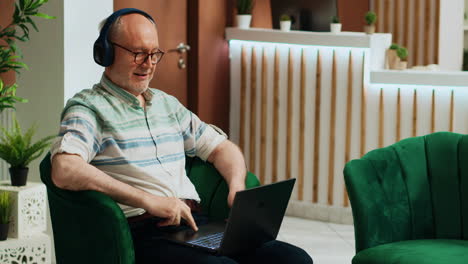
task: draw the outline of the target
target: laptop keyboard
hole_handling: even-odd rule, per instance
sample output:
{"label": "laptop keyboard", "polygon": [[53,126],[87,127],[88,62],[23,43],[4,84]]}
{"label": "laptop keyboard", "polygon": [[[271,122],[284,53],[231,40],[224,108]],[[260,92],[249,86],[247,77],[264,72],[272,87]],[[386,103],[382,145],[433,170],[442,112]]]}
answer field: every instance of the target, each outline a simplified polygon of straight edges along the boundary
{"label": "laptop keyboard", "polygon": [[216,233],[198,238],[193,240],[188,241],[187,243],[195,245],[212,249],[217,249],[220,247],[222,239],[224,235],[224,232],[218,232],[220,233]]}

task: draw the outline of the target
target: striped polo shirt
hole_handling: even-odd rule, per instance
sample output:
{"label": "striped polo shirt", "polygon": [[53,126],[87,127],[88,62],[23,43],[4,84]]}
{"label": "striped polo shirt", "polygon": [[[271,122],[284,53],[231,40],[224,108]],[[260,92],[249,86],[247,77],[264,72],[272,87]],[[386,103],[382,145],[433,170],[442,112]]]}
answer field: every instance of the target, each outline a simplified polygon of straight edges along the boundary
{"label": "striped polo shirt", "polygon": [[[51,149],[52,158],[57,153],[78,154],[87,162],[116,179],[147,192],[161,196],[200,200],[195,188],[187,176],[185,170],[185,156],[199,156],[203,161],[207,159],[216,146],[226,139],[224,133],[219,133],[212,127],[203,122],[194,114],[187,109],[174,97],[156,89],[149,88],[143,93],[146,103],[145,109],[140,106],[138,98],[111,82],[104,74],[101,81],[91,89],[81,91],[68,101],[62,113],[61,118],[60,132]],[[132,208],[124,205],[120,205],[124,211]]]}

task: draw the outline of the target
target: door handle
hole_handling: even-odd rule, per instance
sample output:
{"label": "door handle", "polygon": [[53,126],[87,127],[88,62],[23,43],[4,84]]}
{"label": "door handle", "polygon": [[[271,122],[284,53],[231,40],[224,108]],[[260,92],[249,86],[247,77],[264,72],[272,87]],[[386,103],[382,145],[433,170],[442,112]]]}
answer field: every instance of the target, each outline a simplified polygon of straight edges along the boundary
{"label": "door handle", "polygon": [[182,54],[190,50],[190,46],[184,43],[179,43],[177,47],[175,49],[171,49],[167,51],[168,53],[173,52],[179,52],[177,53]]}

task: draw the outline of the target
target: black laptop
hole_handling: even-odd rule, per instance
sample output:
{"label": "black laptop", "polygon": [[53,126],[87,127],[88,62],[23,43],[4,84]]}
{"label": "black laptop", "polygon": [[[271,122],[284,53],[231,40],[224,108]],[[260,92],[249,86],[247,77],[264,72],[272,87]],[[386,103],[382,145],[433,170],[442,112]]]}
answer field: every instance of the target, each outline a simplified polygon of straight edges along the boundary
{"label": "black laptop", "polygon": [[208,222],[199,226],[199,231],[196,232],[187,227],[181,230],[165,233],[164,238],[174,242],[208,251],[214,253],[230,256],[248,250],[254,249],[266,242],[276,239],[280,227],[292,192],[296,178],[283,181],[238,192],[235,197],[227,222]]}

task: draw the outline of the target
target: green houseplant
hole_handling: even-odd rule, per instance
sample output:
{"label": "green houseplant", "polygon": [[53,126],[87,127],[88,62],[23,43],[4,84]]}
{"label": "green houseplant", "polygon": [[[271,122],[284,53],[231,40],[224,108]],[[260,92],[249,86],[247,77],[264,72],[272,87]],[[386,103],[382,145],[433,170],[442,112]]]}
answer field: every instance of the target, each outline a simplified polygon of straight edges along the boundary
{"label": "green houseplant", "polygon": [[280,30],[282,31],[286,31],[286,32],[290,31],[291,27],[291,18],[290,16],[286,14],[282,14],[280,17]]}
{"label": "green houseplant", "polygon": [[405,47],[401,46],[396,50],[397,55],[400,60],[396,69],[401,70],[403,70],[407,68],[407,62],[406,60],[408,56],[408,51]]}
{"label": "green houseplant", "polygon": [[365,18],[366,24],[364,29],[367,34],[371,34],[375,33],[375,24],[377,20],[377,16],[375,12],[372,11],[368,11],[365,16]]}
{"label": "green houseplant", "polygon": [[400,60],[397,55],[397,51],[400,46],[398,44],[394,43],[392,43],[389,47],[386,53],[386,68],[389,69],[396,69],[398,64]]}
{"label": "green houseplant", "polygon": [[11,197],[9,192],[5,191],[0,191],[0,241],[6,240],[6,239],[8,235],[10,218],[11,216],[11,211],[13,204]]}
{"label": "green houseplant", "polygon": [[331,33],[335,33],[334,34],[342,32],[341,31],[342,25],[338,16],[332,16],[331,19],[330,29]]}
{"label": "green houseplant", "polygon": [[[19,74],[21,69],[27,69],[27,65],[19,61],[22,57],[21,51],[16,44],[17,41],[26,42],[29,38],[29,27],[32,26],[37,32],[38,29],[35,23],[32,19],[34,16],[52,20],[54,17],[38,12],[39,8],[49,0],[19,0],[15,5],[15,10],[10,24],[4,27],[0,27],[0,73],[5,73],[13,70],[14,71]],[[16,96],[17,84],[6,85],[0,75],[0,112],[8,108],[15,108],[14,105],[18,102],[27,102],[27,100]]]}
{"label": "green houseplant", "polygon": [[237,0],[236,4],[237,12],[237,23],[238,27],[244,29],[248,29],[250,26],[252,15],[251,15],[254,4],[254,0]]}
{"label": "green houseplant", "polygon": [[12,128],[9,130],[3,127],[0,127],[1,132],[0,139],[0,158],[6,161],[11,166],[9,170],[10,172],[11,182],[13,186],[22,186],[26,184],[29,163],[42,155],[45,149],[49,147],[54,136],[48,136],[41,139],[34,143],[31,141],[36,131],[36,126],[32,126],[23,134],[20,126],[15,116],[14,115],[13,120]]}

